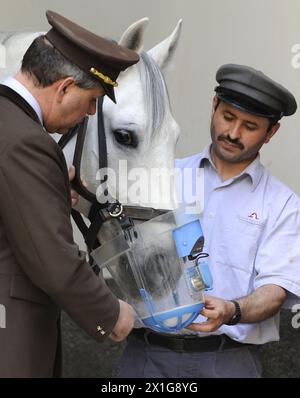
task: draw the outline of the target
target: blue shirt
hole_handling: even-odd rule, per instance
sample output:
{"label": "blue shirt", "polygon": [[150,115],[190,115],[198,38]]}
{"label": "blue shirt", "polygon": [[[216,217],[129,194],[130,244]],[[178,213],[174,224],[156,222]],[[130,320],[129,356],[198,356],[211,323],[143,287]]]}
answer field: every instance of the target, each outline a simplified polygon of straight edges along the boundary
{"label": "blue shirt", "polygon": [[[202,153],[176,161],[176,168],[190,170],[181,181],[181,188],[184,192],[188,192],[184,199],[186,203],[191,202],[195,197],[195,182],[199,175],[200,169],[203,182],[204,192],[202,198],[203,202],[203,211],[200,217],[205,239],[204,251],[209,252],[209,264],[214,280],[213,290],[208,292],[209,295],[226,299],[236,299],[250,294],[259,287],[268,284],[274,284],[282,287],[288,291],[289,300],[300,295],[300,224],[299,199],[296,194],[269,173],[260,162],[259,156],[238,176],[222,182],[218,174],[210,155],[210,146],[207,146]],[[279,313],[267,320],[253,324],[240,323],[234,326],[224,325],[213,334],[224,333],[234,339],[245,343],[262,344],[269,341],[279,340]],[[197,319],[202,322],[203,317]]]}

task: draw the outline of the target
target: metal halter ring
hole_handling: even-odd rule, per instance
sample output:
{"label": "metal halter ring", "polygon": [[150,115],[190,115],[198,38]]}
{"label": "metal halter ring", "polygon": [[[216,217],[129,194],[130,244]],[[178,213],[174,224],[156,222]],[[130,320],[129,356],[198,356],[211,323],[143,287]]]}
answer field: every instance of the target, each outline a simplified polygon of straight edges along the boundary
{"label": "metal halter ring", "polygon": [[118,203],[119,204],[114,204],[114,205],[113,209],[109,211],[110,216],[116,218],[120,216],[123,212],[123,208],[122,204]]}

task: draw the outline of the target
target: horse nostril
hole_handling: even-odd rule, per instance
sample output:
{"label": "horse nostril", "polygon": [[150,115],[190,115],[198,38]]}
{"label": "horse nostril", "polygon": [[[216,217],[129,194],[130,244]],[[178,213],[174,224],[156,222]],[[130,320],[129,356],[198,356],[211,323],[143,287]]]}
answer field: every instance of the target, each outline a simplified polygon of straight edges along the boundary
{"label": "horse nostril", "polygon": [[172,267],[169,262],[169,259],[166,253],[160,252],[148,257],[145,263],[145,269],[144,271],[145,275],[145,279],[147,282],[147,288],[152,295],[156,296],[160,296],[174,288],[175,288],[176,282],[175,282],[178,278],[178,270],[176,266]]}

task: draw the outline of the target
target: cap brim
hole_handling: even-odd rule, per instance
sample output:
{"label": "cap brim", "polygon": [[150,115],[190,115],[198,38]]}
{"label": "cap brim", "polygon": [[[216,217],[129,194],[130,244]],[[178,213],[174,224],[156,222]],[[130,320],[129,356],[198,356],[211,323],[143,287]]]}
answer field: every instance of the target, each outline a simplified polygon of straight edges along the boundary
{"label": "cap brim", "polygon": [[217,92],[216,94],[219,99],[224,102],[235,107],[240,110],[254,115],[266,118],[272,118],[280,119],[282,116],[274,110],[266,107],[258,103],[259,102],[254,103],[252,99],[248,98],[245,96],[236,96],[225,94],[226,93]]}
{"label": "cap brim", "polygon": [[104,90],[106,95],[115,103],[116,103],[116,100],[114,91],[114,87],[112,85],[108,85],[101,82],[100,83]]}

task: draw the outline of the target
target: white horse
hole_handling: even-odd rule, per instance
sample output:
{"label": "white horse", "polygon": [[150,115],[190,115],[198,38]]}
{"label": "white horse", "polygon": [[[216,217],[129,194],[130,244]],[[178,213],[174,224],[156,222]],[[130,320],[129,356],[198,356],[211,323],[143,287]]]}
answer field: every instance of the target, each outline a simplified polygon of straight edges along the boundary
{"label": "white horse", "polygon": [[[103,114],[106,137],[108,158],[108,168],[114,171],[118,179],[108,178],[109,193],[129,205],[136,205],[159,208],[171,209],[175,208],[173,182],[170,183],[168,171],[174,168],[175,147],[179,134],[179,127],[172,115],[166,85],[161,70],[165,69],[170,63],[175,52],[180,35],[182,21],[180,20],[171,35],[147,52],[143,52],[144,33],[149,18],[143,18],[130,26],[121,37],[119,44],[136,51],[140,54],[141,59],[139,63],[121,74],[118,80],[119,85],[115,90],[117,105],[113,104],[106,96],[103,105]],[[97,173],[99,165],[97,115],[89,117],[86,139],[83,152],[81,174],[86,182],[89,191],[96,193],[99,186],[99,179]],[[23,54],[32,41],[39,33],[26,33],[22,32],[15,34],[0,34],[6,64],[6,68],[0,71],[0,79],[9,74],[13,75],[19,68]],[[165,248],[162,243],[161,252],[158,257],[149,259],[148,263],[150,274],[158,275],[162,266],[161,261]],[[68,166],[72,164],[75,139],[69,142],[64,151]],[[85,200],[81,198],[78,207],[81,213],[87,216],[91,205]],[[110,228],[104,227],[101,231],[101,240],[106,239],[111,233]],[[128,290],[132,284],[129,277],[128,284]],[[127,170],[127,176],[123,175],[125,166]],[[153,175],[153,171],[165,171]],[[160,286],[164,287],[160,280]]]}
{"label": "white horse", "polygon": [[[174,31],[169,37],[147,52],[143,52],[144,34],[149,18],[143,18],[130,26],[121,37],[119,44],[136,51],[141,55],[141,61],[121,74],[118,80],[119,86],[115,89],[117,104],[113,104],[108,98],[104,98],[103,113],[107,144],[108,160],[108,168],[114,170],[118,176],[120,169],[119,161],[122,160],[121,166],[126,165],[129,179],[127,184],[113,186],[117,181],[109,180],[110,192],[115,193],[117,197],[126,200],[129,205],[134,203],[128,196],[128,191],[134,191],[133,183],[145,193],[139,199],[139,205],[167,208],[174,208],[173,197],[164,203],[156,198],[162,198],[166,187],[165,175],[161,174],[159,181],[149,180],[149,186],[138,186],[137,175],[130,174],[131,170],[149,173],[150,178],[152,169],[168,170],[174,168],[174,152],[179,133],[179,128],[172,115],[166,85],[160,69],[165,69],[171,61],[179,39],[181,30],[181,19],[178,23]],[[5,50],[1,64],[6,63],[6,68],[0,68],[0,77],[1,81],[7,75],[13,75],[19,69],[21,60],[26,49],[35,37],[42,33],[34,33],[23,32],[11,34],[0,33],[0,41]],[[81,173],[88,185],[88,189],[95,194],[99,185],[99,181],[96,177],[99,166],[97,115],[89,117],[86,143],[84,149]],[[72,164],[75,143],[75,139],[66,146],[64,151],[68,166]],[[79,208],[82,213],[87,215],[89,207],[87,203],[81,202]]]}

